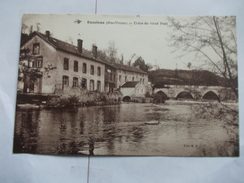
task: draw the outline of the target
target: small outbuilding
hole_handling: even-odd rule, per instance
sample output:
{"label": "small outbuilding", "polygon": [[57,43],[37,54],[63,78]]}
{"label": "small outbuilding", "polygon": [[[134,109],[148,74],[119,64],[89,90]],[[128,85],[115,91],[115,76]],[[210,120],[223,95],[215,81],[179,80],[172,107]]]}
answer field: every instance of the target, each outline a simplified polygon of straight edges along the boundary
{"label": "small outbuilding", "polygon": [[121,94],[122,92],[123,98],[129,98],[131,99],[140,97],[138,98],[144,98],[147,91],[147,89],[145,85],[144,86],[143,82],[137,81],[130,81],[125,83],[121,86],[120,90]]}

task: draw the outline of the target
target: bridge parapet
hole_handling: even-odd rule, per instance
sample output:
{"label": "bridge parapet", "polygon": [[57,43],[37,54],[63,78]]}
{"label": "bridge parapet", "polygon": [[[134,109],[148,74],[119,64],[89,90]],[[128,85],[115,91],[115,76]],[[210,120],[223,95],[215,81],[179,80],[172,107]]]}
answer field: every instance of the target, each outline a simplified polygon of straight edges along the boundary
{"label": "bridge parapet", "polygon": [[178,98],[179,95],[183,93],[187,94],[188,92],[188,96],[192,96],[192,98],[196,100],[201,99],[208,98],[212,99],[211,98],[212,95],[213,99],[224,100],[235,100],[237,99],[234,93],[231,89],[232,88],[217,86],[203,86],[185,85],[165,85],[165,87],[163,88],[155,88],[154,91],[155,94],[161,91],[162,92],[169,98]]}

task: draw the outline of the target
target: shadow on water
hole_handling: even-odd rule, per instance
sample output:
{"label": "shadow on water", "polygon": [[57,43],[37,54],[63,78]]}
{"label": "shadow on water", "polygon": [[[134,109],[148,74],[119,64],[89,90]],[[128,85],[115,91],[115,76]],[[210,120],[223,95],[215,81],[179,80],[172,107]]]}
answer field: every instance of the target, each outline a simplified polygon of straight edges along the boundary
{"label": "shadow on water", "polygon": [[39,121],[40,111],[38,110],[26,109],[21,112],[16,114],[16,118],[18,118],[19,122],[15,124],[14,142],[13,151],[15,153],[32,153],[34,154],[38,153],[37,150],[38,143],[39,127]]}
{"label": "shadow on water", "polygon": [[[193,121],[187,107],[183,105],[167,106],[151,106],[147,104],[131,103],[128,104],[122,104],[118,106],[102,106],[76,108],[72,110],[60,110],[62,109],[48,110],[43,109],[37,110],[17,110],[14,141],[14,153],[21,153],[58,154],[73,155],[77,154],[86,155],[136,155],[138,152],[141,155],[154,155],[155,151],[159,155],[184,155],[182,152],[186,150],[185,143],[189,142],[198,143],[194,150],[189,150],[189,154],[195,156],[214,156],[217,151],[224,156],[235,154],[235,149],[233,152],[229,152],[232,146],[232,143],[226,144],[230,148],[223,149],[221,143],[216,142],[227,135],[223,134],[213,135],[215,130],[219,128],[213,124],[209,124],[205,121]],[[145,125],[146,121],[160,121],[159,125]],[[207,144],[203,142],[212,142],[208,145],[202,145],[199,143]],[[216,148],[211,150],[214,145]]]}

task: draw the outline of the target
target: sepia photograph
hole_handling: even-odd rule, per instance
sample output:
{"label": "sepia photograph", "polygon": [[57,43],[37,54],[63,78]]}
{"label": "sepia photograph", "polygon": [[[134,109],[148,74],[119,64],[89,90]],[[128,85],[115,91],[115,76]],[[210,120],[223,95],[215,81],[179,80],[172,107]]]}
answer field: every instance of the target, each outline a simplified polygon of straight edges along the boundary
{"label": "sepia photograph", "polygon": [[239,120],[238,85],[236,16],[160,16],[104,15],[26,14],[22,16],[21,38],[19,52],[16,105],[13,153],[46,154],[54,155],[135,156],[208,157],[239,157]]}

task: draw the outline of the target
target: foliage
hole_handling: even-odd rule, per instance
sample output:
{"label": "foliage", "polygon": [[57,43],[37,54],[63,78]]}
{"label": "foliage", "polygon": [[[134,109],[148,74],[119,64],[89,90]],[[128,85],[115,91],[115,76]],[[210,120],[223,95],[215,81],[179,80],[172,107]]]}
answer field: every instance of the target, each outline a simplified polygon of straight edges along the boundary
{"label": "foliage", "polygon": [[[24,80],[28,77],[29,80],[33,82],[35,82],[37,78],[43,77],[42,76],[42,74],[38,68],[29,67],[27,63],[29,62],[32,57],[30,53],[30,49],[29,48],[25,48],[20,50],[20,56],[19,67],[19,71],[18,80]],[[24,82],[26,82],[25,80]]]}
{"label": "foliage", "polygon": [[146,92],[145,97],[151,98],[153,96],[148,92]]}
{"label": "foliage", "polygon": [[133,65],[134,67],[139,66],[140,69],[146,72],[148,72],[151,68],[152,70],[152,65],[148,64],[145,64],[145,62],[143,58],[141,57],[139,57],[134,61]]}
{"label": "foliage", "polygon": [[77,106],[81,105],[79,101],[79,96],[75,95],[71,95],[69,96],[62,96],[58,98],[53,98],[48,101],[46,107],[51,108],[66,108],[75,106],[79,105]]}
{"label": "foliage", "polygon": [[239,156],[239,127],[238,120],[239,122],[238,111],[238,106],[234,104],[234,105],[227,104],[225,105],[216,101],[215,102],[205,103],[200,104],[192,106],[192,110],[195,115],[197,119],[204,119],[212,123],[216,120],[217,121],[221,121],[221,126],[225,129],[227,134],[228,134],[228,139],[223,144],[217,143],[213,146],[207,147],[209,146],[200,145],[198,148],[196,156]]}
{"label": "foliage", "polygon": [[160,69],[160,70],[149,71],[149,78],[153,83],[157,85],[168,84],[173,84],[188,85],[192,85],[201,86],[199,85],[206,86],[225,86],[225,80],[221,77],[209,71],[205,70],[177,70],[177,73],[176,70]]}
{"label": "foliage", "polygon": [[224,122],[225,125],[231,125],[238,126],[238,106],[234,105],[232,106],[217,102],[218,101],[212,101],[214,102],[204,103],[200,104],[196,106],[194,106],[193,112],[195,113],[197,117],[201,118],[208,119],[208,120],[213,118],[218,119]]}
{"label": "foliage", "polygon": [[[186,55],[191,54],[195,54],[195,61],[202,61],[206,64],[203,66],[213,71],[224,78],[226,82],[232,89],[234,93],[238,96],[237,85],[235,81],[237,77],[237,54],[236,31],[236,20],[234,16],[217,17],[203,16],[196,17],[177,19],[168,16],[169,25],[172,29],[172,31],[169,38],[170,46],[174,47],[176,52],[177,51],[181,52],[180,58]],[[193,63],[187,65],[191,68]]]}

